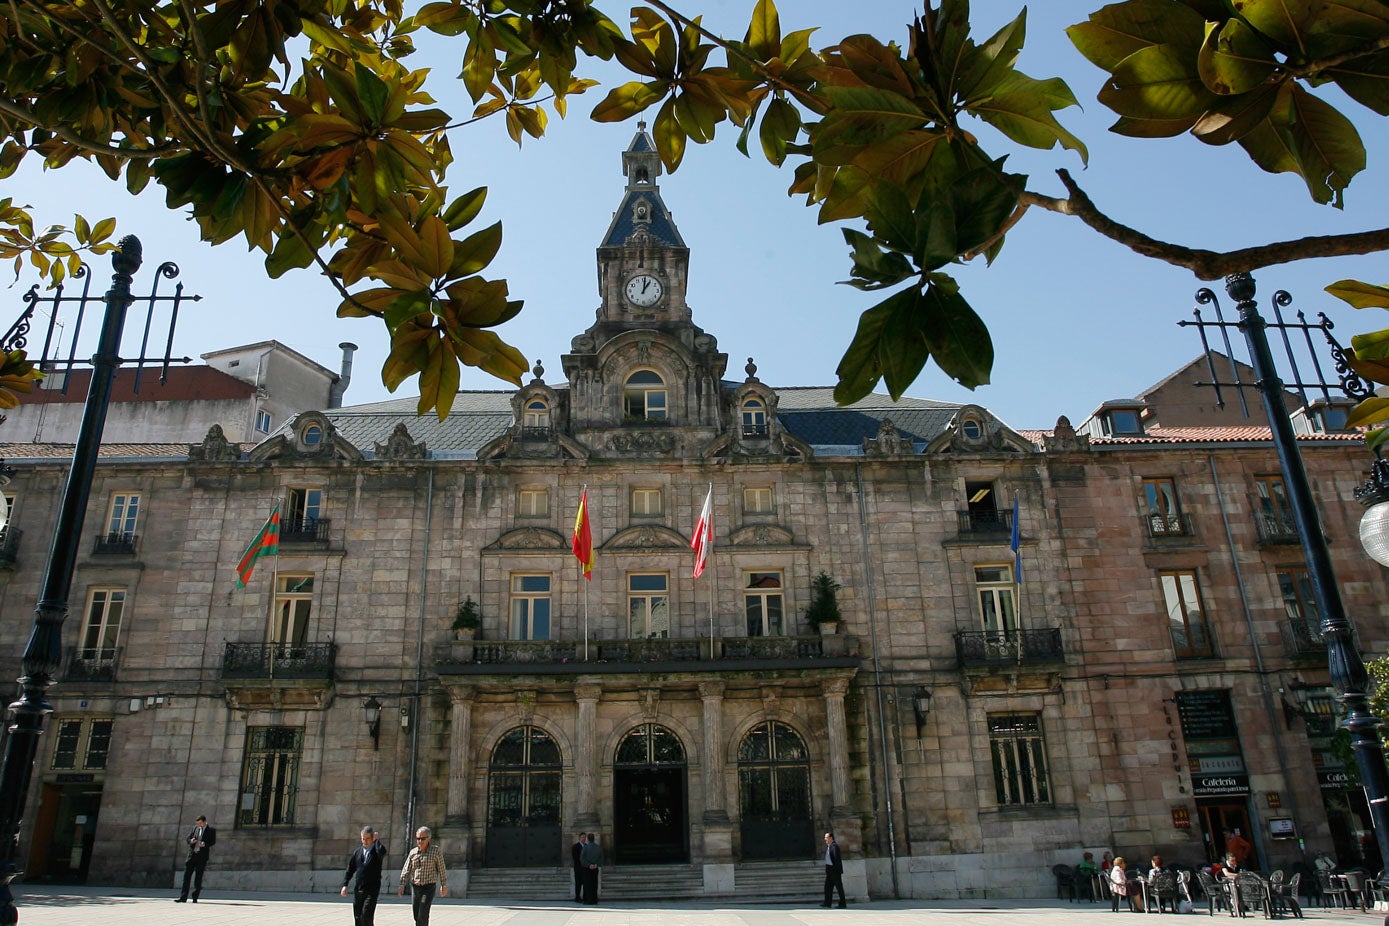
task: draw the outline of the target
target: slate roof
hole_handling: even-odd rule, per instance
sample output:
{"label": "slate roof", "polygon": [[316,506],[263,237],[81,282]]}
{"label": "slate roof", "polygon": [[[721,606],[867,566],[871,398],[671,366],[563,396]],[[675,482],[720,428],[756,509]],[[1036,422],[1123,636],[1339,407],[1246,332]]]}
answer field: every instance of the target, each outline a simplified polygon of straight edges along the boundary
{"label": "slate roof", "polygon": [[[98,458],[108,461],[141,461],[179,459],[187,459],[190,444],[186,443],[113,443],[100,445],[98,449]],[[75,445],[70,443],[0,443],[0,458],[7,460],[53,461],[68,462],[72,460]]]}
{"label": "slate roof", "polygon": [[[1271,428],[1261,426],[1209,427],[1159,427],[1151,427],[1142,435],[1091,437],[1090,446],[1131,446],[1206,443],[1272,443]],[[1359,444],[1363,442],[1363,435],[1354,432],[1328,433],[1317,432],[1296,435],[1298,441],[1322,443]],[[1054,434],[1052,430],[1026,430],[1018,432],[1040,446],[1045,438]]]}

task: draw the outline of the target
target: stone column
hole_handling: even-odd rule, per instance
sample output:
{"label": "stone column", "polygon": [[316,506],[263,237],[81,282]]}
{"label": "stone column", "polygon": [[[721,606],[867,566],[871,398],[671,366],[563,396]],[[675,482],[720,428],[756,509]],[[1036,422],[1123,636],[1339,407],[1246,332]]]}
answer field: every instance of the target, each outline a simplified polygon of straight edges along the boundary
{"label": "stone column", "polygon": [[728,822],[728,813],[725,806],[726,783],[723,778],[726,762],[722,724],[723,715],[722,706],[725,684],[721,681],[700,682],[698,689],[703,705],[703,723],[704,783],[704,816],[706,823]]}
{"label": "stone column", "polygon": [[597,802],[598,759],[596,711],[601,695],[601,686],[594,684],[578,684],[574,689],[576,705],[575,744],[574,764],[577,789],[577,816],[575,822],[580,829],[597,829],[599,821]]}
{"label": "stone column", "polygon": [[824,695],[826,710],[828,746],[826,755],[830,772],[832,812],[836,814],[848,812],[850,804],[850,793],[848,739],[844,700],[848,682],[844,678],[825,682]]}
{"label": "stone column", "polygon": [[469,824],[468,788],[472,772],[471,758],[473,753],[471,738],[472,707],[476,691],[469,686],[455,689],[450,692],[452,700],[450,726],[448,787],[446,802],[446,821],[451,824],[465,825]]}

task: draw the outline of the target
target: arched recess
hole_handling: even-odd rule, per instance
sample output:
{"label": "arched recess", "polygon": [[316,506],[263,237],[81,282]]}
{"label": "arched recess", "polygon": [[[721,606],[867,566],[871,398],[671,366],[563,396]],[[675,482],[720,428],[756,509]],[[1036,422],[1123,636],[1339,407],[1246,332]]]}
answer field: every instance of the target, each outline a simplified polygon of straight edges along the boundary
{"label": "arched recess", "polygon": [[484,864],[489,867],[550,867],[563,862],[562,808],[561,801],[562,767],[560,749],[552,737],[538,726],[525,725],[512,728],[500,738],[493,750],[489,764],[487,798],[487,827]]}
{"label": "arched recess", "polygon": [[614,759],[614,851],[616,860],[628,864],[653,864],[685,862],[689,861],[687,763],[685,750],[677,734],[660,724],[645,723],[632,729],[618,745]]}
{"label": "arched recess", "polygon": [[751,728],[741,742],[738,752],[738,772],[742,859],[804,858],[815,849],[815,828],[813,819],[809,754],[803,739],[792,727],[779,721],[766,721]]}

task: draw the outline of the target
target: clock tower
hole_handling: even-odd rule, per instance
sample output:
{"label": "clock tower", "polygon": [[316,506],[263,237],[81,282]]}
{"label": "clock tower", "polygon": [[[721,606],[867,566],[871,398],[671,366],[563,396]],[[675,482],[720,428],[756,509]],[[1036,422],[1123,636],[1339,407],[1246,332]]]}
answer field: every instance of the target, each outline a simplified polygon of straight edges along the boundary
{"label": "clock tower", "polygon": [[644,123],[639,123],[637,133],[621,158],[626,181],[622,199],[597,250],[600,302],[593,325],[575,338],[561,361],[570,386],[569,413],[575,437],[592,447],[621,455],[680,456],[706,443],[721,431],[723,419],[720,388],[728,356],[719,353],[716,339],[693,324],[686,296],[690,253],[663,200],[656,181],[662,170],[660,158]]}

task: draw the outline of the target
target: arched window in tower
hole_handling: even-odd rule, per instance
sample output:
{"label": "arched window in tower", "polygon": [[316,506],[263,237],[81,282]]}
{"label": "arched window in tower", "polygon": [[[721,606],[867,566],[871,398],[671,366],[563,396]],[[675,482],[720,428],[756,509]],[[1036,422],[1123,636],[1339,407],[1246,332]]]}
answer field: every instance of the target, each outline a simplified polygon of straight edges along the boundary
{"label": "arched window in tower", "polygon": [[523,435],[547,435],[551,425],[551,412],[549,404],[542,398],[537,397],[529,400],[526,404],[523,412],[522,423]]}
{"label": "arched window in tower", "polygon": [[667,393],[664,381],[658,374],[650,370],[639,370],[628,377],[624,387],[623,398],[623,416],[626,421],[667,421]]}
{"label": "arched window in tower", "polygon": [[767,421],[766,406],[762,399],[752,396],[744,400],[741,410],[742,431],[743,437],[765,437],[767,433]]}

